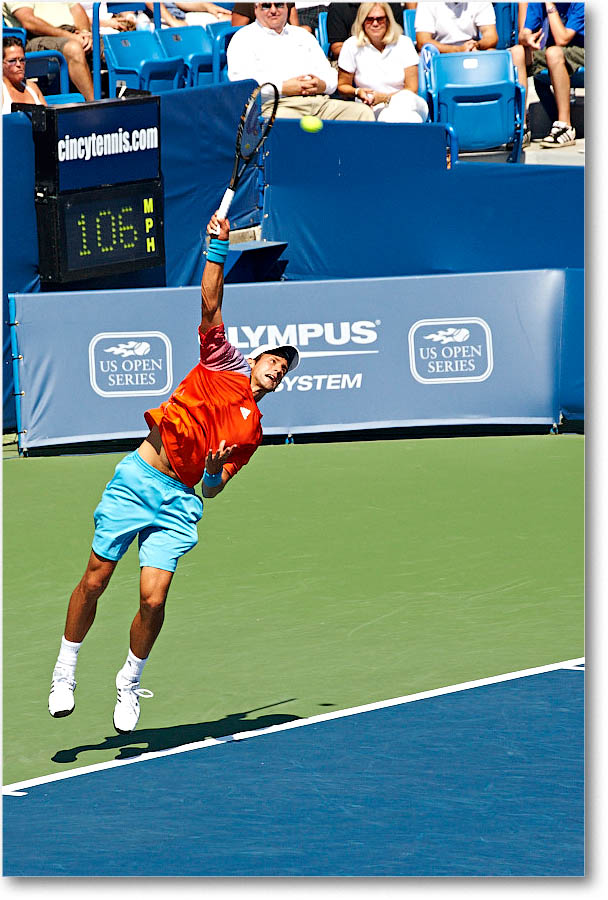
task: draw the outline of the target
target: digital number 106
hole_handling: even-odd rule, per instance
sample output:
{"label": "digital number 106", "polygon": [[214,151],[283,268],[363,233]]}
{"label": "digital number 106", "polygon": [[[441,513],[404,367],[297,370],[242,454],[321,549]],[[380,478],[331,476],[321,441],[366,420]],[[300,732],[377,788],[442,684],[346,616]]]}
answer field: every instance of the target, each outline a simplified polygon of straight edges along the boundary
{"label": "digital number 106", "polygon": [[101,209],[93,217],[82,212],[76,222],[80,230],[80,244],[79,257],[89,256],[93,251],[89,248],[93,240],[97,251],[103,253],[111,253],[117,249],[128,250],[134,248],[138,241],[138,232],[133,222],[133,206],[125,205],[116,213],[109,209]]}

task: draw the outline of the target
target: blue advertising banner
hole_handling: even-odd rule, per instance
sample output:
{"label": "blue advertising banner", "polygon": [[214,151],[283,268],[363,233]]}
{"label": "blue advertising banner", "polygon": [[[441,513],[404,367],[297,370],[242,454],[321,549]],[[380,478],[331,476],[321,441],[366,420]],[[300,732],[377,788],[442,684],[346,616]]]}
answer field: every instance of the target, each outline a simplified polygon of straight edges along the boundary
{"label": "blue advertising banner", "polygon": [[56,110],[57,122],[57,151],[59,186],[61,191],[158,178],[160,170],[160,135],[158,98],[153,98],[153,103],[148,100],[130,100],[121,102],[97,103]]}
{"label": "blue advertising banner", "polygon": [[[228,339],[244,353],[269,342],[298,344],[303,359],[300,367],[285,377],[277,392],[260,403],[265,433],[280,434],[401,426],[489,423],[551,424],[558,421],[562,321],[566,280],[564,270],[536,271],[298,283],[273,283],[226,286],[223,307]],[[44,295],[15,295],[21,398],[22,448],[81,441],[142,436],[147,432],[142,413],[166,399],[198,359],[199,288],[182,288],[55,294],[51,303]],[[48,339],[54,333],[61,322],[62,344]]]}

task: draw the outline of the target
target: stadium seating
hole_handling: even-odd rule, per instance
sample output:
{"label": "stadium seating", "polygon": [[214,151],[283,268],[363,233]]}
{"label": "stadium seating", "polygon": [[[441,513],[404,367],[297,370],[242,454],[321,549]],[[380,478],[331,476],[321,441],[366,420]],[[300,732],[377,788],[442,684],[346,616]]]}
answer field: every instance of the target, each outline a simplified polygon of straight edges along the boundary
{"label": "stadium seating", "polygon": [[[93,59],[92,72],[93,76],[94,96],[97,100],[102,98],[101,73],[101,43],[99,19],[100,11],[100,2],[94,2],[92,16]],[[106,6],[109,13],[114,14],[130,11],[135,12],[143,11],[147,8],[145,2],[108,2]],[[161,24],[160,7],[159,3],[153,3],[153,10],[154,24],[156,29],[160,30]]]}
{"label": "stadium seating", "polygon": [[457,134],[460,151],[487,151],[510,146],[509,162],[520,161],[523,130],[525,95],[518,81],[509,50],[461,53],[441,54],[431,45],[425,45],[422,54],[426,94],[432,122],[451,123]]}
{"label": "stadium seating", "polygon": [[54,105],[81,102],[85,102],[82,94],[78,92],[70,92],[70,85],[67,61],[61,52],[56,50],[47,50],[43,51],[26,52],[26,77],[38,79],[40,89],[46,87],[45,82],[53,84],[58,78],[59,82],[59,93],[54,93],[43,90],[48,105]]}
{"label": "stadium seating", "polygon": [[162,29],[154,32],[168,57],[179,56],[185,60],[185,86],[199,86],[211,83],[213,79],[213,40],[205,28],[199,25],[188,26]]}
{"label": "stadium seating", "polygon": [[213,42],[213,60],[212,64],[213,72],[213,83],[228,82],[226,49],[233,35],[241,26],[232,26],[230,22],[216,22],[206,26],[207,32],[211,35]]}
{"label": "stadium seating", "polygon": [[110,97],[115,97],[117,81],[122,80],[128,88],[143,90],[159,93],[180,87],[185,65],[184,59],[180,56],[167,57],[155,33],[147,31],[132,31],[121,33],[104,35],[104,46],[106,63],[108,68],[108,91]]}
{"label": "stadium seating", "polygon": [[415,21],[416,9],[404,9],[403,14],[403,20],[404,34],[412,40],[415,46],[416,44]]}
{"label": "stadium seating", "polygon": [[67,94],[69,90],[69,76],[67,62],[62,53],[57,50],[45,50],[25,53],[26,63],[25,70],[26,78],[34,78],[38,80],[38,85],[43,93],[49,93],[52,88],[58,86],[61,94]]}
{"label": "stadium seating", "polygon": [[[584,88],[585,84],[585,67],[581,67],[573,73],[570,80],[572,88]],[[540,83],[550,86],[551,82],[548,69],[543,69],[538,75],[534,76],[535,84]]]}
{"label": "stadium seating", "polygon": [[327,11],[321,11],[318,16],[318,23],[315,36],[325,55],[327,56],[329,52],[329,43],[327,31]]}
{"label": "stadium seating", "polygon": [[498,35],[498,43],[496,49],[506,49],[517,43],[518,35],[518,3],[506,2],[499,2],[493,4],[496,17],[496,27]]}
{"label": "stadium seating", "polygon": [[7,26],[3,23],[2,32],[3,37],[16,37],[20,39],[25,47],[27,35],[26,29],[19,27],[13,27]]}
{"label": "stadium seating", "polygon": [[44,96],[49,106],[61,105],[73,103],[85,103],[85,98],[80,92],[72,92],[70,93],[50,94]]}

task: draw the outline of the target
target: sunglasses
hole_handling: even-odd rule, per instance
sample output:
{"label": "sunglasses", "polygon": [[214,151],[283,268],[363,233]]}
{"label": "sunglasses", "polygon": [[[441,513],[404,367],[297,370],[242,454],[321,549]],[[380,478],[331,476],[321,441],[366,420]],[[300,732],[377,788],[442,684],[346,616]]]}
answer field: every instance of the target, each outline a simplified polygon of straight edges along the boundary
{"label": "sunglasses", "polygon": [[21,57],[23,58],[7,59],[3,61],[8,65],[13,67],[18,66],[25,66],[25,57]]}
{"label": "sunglasses", "polygon": [[365,20],[365,24],[372,24],[374,23],[383,24],[387,21],[387,17],[384,15],[382,16],[368,16]]}
{"label": "sunglasses", "polygon": [[274,6],[278,10],[284,9],[287,3],[259,3],[261,9],[266,11],[270,10]]}

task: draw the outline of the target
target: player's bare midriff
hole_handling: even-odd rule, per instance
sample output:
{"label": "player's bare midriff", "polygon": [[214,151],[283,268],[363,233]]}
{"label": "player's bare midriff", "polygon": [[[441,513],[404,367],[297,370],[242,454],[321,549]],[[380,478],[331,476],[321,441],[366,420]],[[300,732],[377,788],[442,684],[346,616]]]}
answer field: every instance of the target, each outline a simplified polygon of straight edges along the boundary
{"label": "player's bare midriff", "polygon": [[149,434],[138,448],[138,452],[144,461],[164,474],[172,478],[179,480],[177,475],[171,466],[164,448],[158,426],[154,425]]}

